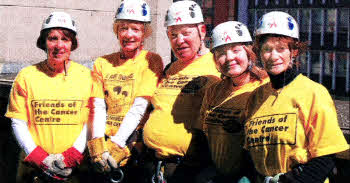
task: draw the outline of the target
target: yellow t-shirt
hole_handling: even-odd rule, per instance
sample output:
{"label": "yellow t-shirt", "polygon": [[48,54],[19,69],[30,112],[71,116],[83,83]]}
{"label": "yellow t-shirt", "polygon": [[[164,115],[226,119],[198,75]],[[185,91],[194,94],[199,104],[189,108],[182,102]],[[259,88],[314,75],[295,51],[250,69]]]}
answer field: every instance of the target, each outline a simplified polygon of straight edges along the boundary
{"label": "yellow t-shirt", "polygon": [[260,174],[267,176],[271,176],[289,171],[294,166],[301,163],[305,163],[313,158],[340,152],[348,149],[349,147],[339,127],[337,119],[337,115],[333,101],[326,88],[319,84],[312,81],[301,74],[286,86],[278,90],[274,90],[269,83],[257,89],[249,100],[246,113],[248,119],[245,123],[245,147],[250,151],[256,168]]}
{"label": "yellow t-shirt", "polygon": [[190,132],[193,124],[198,120],[201,103],[204,95],[204,90],[211,85],[214,81],[218,80],[220,75],[215,66],[212,53],[207,53],[186,66],[180,61],[174,62],[166,73],[166,77],[162,80],[151,101],[153,105],[154,109],[144,127],[144,141],[147,146],[155,150],[158,156],[162,157],[166,157],[174,155],[184,156],[189,146],[192,136]]}
{"label": "yellow t-shirt", "polygon": [[88,102],[92,92],[92,82],[91,71],[87,68],[70,60],[70,66],[67,71],[67,74],[61,73],[55,75],[49,70],[45,61],[22,69],[18,74],[13,84],[9,99],[9,104],[5,117],[19,119],[27,122],[30,133],[36,145],[41,146],[47,153],[61,153],[72,146],[81,132],[84,125],[88,120],[89,111]]}
{"label": "yellow t-shirt", "polygon": [[235,175],[239,172],[241,165],[243,156],[244,129],[240,117],[245,108],[247,102],[250,95],[253,90],[269,81],[269,79],[268,78],[261,80],[254,80],[242,86],[234,87],[229,79],[225,79],[220,82],[213,84],[206,92],[203,101],[201,111],[201,124],[203,125],[203,129],[206,134],[208,141],[212,159],[217,170],[220,174],[227,175]]}
{"label": "yellow t-shirt", "polygon": [[124,117],[134,102],[135,97],[148,97],[153,95],[158,83],[162,72],[163,66],[161,57],[154,53],[143,50],[140,54],[133,59],[129,59],[124,62],[120,61],[120,52],[97,58],[93,66],[94,88],[94,92],[96,97],[105,99],[107,106],[107,112],[106,135],[111,136],[116,134]]}

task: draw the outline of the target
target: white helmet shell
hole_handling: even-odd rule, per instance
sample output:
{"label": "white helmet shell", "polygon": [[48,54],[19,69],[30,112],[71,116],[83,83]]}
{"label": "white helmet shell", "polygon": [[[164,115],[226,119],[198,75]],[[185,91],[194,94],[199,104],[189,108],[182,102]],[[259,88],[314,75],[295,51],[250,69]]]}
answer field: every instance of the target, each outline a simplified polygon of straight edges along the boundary
{"label": "white helmet shell", "polygon": [[49,16],[49,17],[44,20],[42,26],[41,30],[43,30],[53,28],[65,28],[70,30],[74,32],[75,33],[77,33],[77,29],[75,23],[71,18],[71,17],[68,13],[62,12],[52,12]]}
{"label": "white helmet shell", "polygon": [[204,22],[202,11],[200,7],[196,2],[192,1],[177,1],[172,4],[167,12],[166,18],[165,22],[166,26],[180,25],[187,24],[197,24],[203,22]]}
{"label": "white helmet shell", "polygon": [[256,29],[255,35],[257,36],[267,34],[273,34],[282,35],[294,38],[299,39],[299,28],[297,23],[293,17],[287,13],[279,11],[273,11],[263,15],[259,21],[257,31]]}
{"label": "white helmet shell", "polygon": [[144,1],[142,0],[124,0],[120,5],[116,13],[115,18],[116,22],[118,20],[133,20],[143,22],[151,22],[151,14],[149,5]]}
{"label": "white helmet shell", "polygon": [[228,21],[218,25],[213,29],[212,36],[212,49],[216,48],[223,45],[233,43],[239,43],[252,42],[252,39],[248,29],[243,23],[236,21]]}

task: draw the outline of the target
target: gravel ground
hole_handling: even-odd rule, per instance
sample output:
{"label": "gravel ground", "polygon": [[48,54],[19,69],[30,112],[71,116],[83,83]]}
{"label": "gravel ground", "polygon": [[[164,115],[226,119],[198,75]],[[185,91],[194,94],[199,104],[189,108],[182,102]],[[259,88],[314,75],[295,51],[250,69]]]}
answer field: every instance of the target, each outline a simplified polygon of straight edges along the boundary
{"label": "gravel ground", "polygon": [[347,134],[350,134],[350,117],[349,113],[350,105],[350,101],[348,100],[334,100],[335,105],[337,109],[339,125],[341,129],[342,127],[343,132]]}
{"label": "gravel ground", "polygon": [[350,143],[350,107],[350,103],[349,99],[347,100],[341,100],[335,99],[337,100],[334,100],[338,115],[338,119],[339,125],[348,141],[349,145]]}

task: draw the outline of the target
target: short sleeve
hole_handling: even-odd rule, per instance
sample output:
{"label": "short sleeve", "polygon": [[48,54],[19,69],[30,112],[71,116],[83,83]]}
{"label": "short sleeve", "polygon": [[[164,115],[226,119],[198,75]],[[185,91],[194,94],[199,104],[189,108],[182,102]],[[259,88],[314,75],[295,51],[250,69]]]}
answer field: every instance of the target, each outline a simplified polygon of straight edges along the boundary
{"label": "short sleeve", "polygon": [[102,65],[100,59],[102,59],[103,58],[98,58],[95,62],[93,66],[92,73],[91,71],[93,83],[92,96],[93,97],[100,98],[104,98],[103,80],[102,69]]}
{"label": "short sleeve", "polygon": [[325,88],[321,88],[315,93],[313,98],[312,105],[308,122],[305,127],[306,133],[309,140],[309,150],[311,154],[312,158],[340,152],[345,150],[349,148],[349,147],[339,126],[337,118],[337,115],[334,103],[331,97],[328,92]]}
{"label": "short sleeve", "polygon": [[27,111],[27,106],[26,102],[28,98],[28,93],[25,78],[23,72],[20,72],[17,76],[12,86],[12,88],[9,97],[9,103],[7,107],[7,111],[5,115],[6,117],[19,119],[28,122]]}
{"label": "short sleeve", "polygon": [[137,91],[136,97],[152,96],[158,85],[160,80],[163,69],[163,65],[162,58],[157,54],[151,52],[147,52],[146,59],[147,65],[144,69],[142,73],[142,80],[140,83],[139,91]]}

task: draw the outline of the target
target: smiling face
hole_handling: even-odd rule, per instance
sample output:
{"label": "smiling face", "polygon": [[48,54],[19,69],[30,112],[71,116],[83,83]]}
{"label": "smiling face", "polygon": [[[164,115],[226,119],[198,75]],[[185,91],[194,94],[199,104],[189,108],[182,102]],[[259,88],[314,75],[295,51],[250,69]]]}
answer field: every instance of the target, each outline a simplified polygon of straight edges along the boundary
{"label": "smiling face", "polygon": [[199,34],[199,28],[195,25],[174,25],[176,26],[172,26],[168,27],[168,31],[167,32],[173,52],[178,59],[184,62],[192,61],[198,57],[197,54],[200,48],[201,40]]}
{"label": "smiling face", "polygon": [[140,22],[124,20],[119,22],[118,23],[117,34],[121,48],[123,52],[132,52],[137,51],[142,49],[142,44],[144,40],[144,29],[145,31],[144,23]]}
{"label": "smiling face", "polygon": [[273,75],[277,75],[287,70],[287,69],[292,67],[292,58],[293,54],[289,47],[288,42],[290,42],[291,41],[287,38],[273,37],[267,37],[262,43],[260,51],[260,57],[263,63],[265,70],[269,73]]}
{"label": "smiling face", "polygon": [[226,44],[228,45],[221,46],[214,50],[214,56],[216,63],[218,66],[220,70],[225,76],[232,77],[236,77],[241,75],[247,70],[249,65],[249,61],[246,49],[244,45],[240,44]]}
{"label": "smiling face", "polygon": [[54,67],[58,67],[64,64],[65,61],[69,61],[70,56],[71,52],[72,42],[71,38],[65,35],[62,29],[53,29],[51,30],[50,30],[46,39],[46,44],[48,60],[51,66]]}

